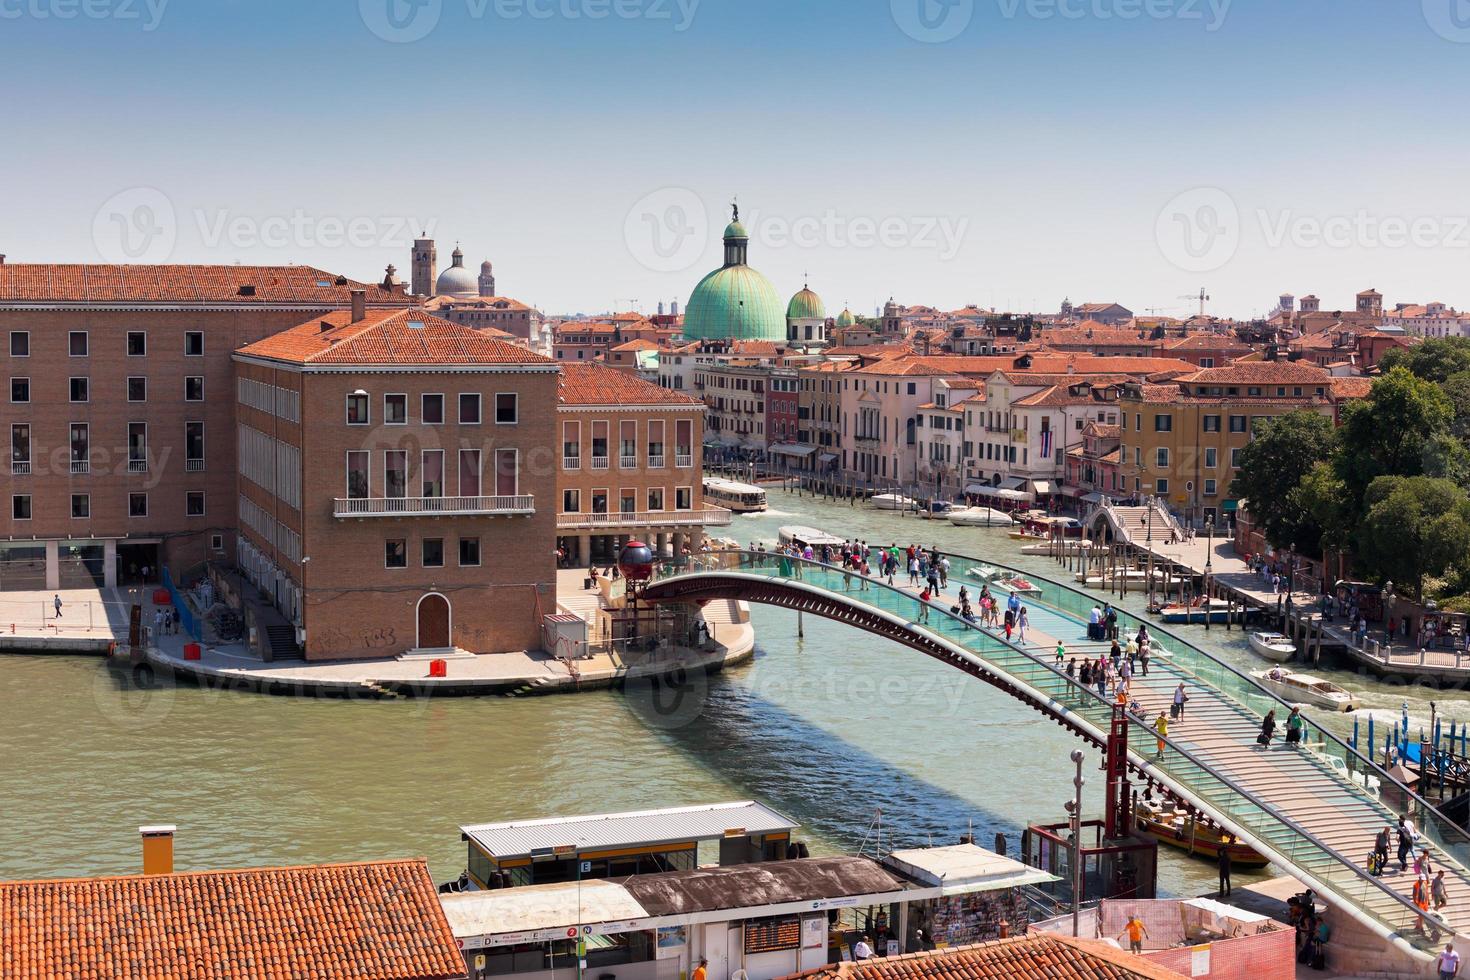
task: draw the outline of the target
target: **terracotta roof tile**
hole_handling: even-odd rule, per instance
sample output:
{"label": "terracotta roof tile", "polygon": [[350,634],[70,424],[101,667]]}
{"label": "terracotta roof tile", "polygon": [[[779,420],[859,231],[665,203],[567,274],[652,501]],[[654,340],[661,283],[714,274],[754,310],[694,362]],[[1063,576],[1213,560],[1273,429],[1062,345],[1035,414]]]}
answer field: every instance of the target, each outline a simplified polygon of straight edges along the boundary
{"label": "terracotta roof tile", "polygon": [[167,304],[249,304],[308,303],[327,307],[348,306],[352,289],[364,289],[369,303],[407,305],[412,300],[403,294],[384,290],[380,285],[359,283],[307,266],[34,264],[6,262],[0,265],[0,302],[154,303]]}
{"label": "terracotta roof tile", "polygon": [[551,364],[555,361],[499,338],[494,333],[451,322],[416,309],[397,310],[369,310],[363,320],[352,322],[350,311],[336,310],[242,348],[236,354],[300,364],[447,365],[482,364]]}
{"label": "terracotta roof tile", "polygon": [[670,390],[643,380],[630,372],[598,364],[582,363],[563,363],[559,389],[559,402],[563,405],[591,406],[610,405],[658,405],[704,407],[701,401],[681,392]]}
{"label": "terracotta roof tile", "polygon": [[384,980],[464,977],[464,965],[424,861],[419,860],[76,879],[0,882],[0,975],[8,977],[187,978],[202,980],[375,977]]}
{"label": "terracotta roof tile", "polygon": [[859,963],[847,962],[796,975],[821,980],[1000,980],[1183,980],[1182,975],[1108,945],[1049,934],[1040,934],[893,957],[876,957]]}
{"label": "terracotta roof tile", "polygon": [[1331,389],[1334,396],[1339,399],[1348,398],[1365,398],[1371,393],[1373,379],[1365,377],[1334,377],[1331,383]]}
{"label": "terracotta roof tile", "polygon": [[1297,363],[1277,361],[1238,361],[1226,366],[1204,369],[1180,379],[1181,382],[1197,385],[1288,385],[1323,384],[1329,376],[1322,369]]}

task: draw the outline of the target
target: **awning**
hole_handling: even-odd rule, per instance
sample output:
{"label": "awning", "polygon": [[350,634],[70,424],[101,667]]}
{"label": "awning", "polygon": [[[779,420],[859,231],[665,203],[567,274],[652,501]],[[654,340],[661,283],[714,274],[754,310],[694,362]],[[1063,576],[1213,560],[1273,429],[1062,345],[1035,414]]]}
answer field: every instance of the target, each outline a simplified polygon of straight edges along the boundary
{"label": "awning", "polygon": [[777,444],[769,447],[769,452],[772,454],[796,457],[804,457],[809,456],[817,451],[817,447],[809,445],[789,445]]}
{"label": "awning", "polygon": [[1035,494],[1049,494],[1052,492],[1050,482],[1043,480],[1035,480],[1031,481]]}
{"label": "awning", "polygon": [[969,494],[979,494],[987,492],[995,488],[989,484],[979,483],[970,483],[965,486],[964,493]]}
{"label": "awning", "polygon": [[1089,492],[1081,498],[1082,502],[1092,504],[1096,504],[1101,503],[1103,496],[1101,493],[1095,492]]}
{"label": "awning", "polygon": [[1237,510],[1238,502],[1232,499],[1224,501],[1222,505],[1223,510],[1227,512],[1232,512]]}
{"label": "awning", "polygon": [[1033,500],[1033,494],[1020,490],[979,485],[971,485],[966,488],[966,492],[979,496],[984,496],[1002,500],[1023,502]]}
{"label": "awning", "polygon": [[839,459],[838,454],[832,453],[822,453],[819,458],[820,463],[825,466],[835,464]]}
{"label": "awning", "polygon": [[1019,490],[1024,488],[1028,483],[1027,479],[1016,477],[1004,479],[1000,485],[1003,489],[1014,490]]}

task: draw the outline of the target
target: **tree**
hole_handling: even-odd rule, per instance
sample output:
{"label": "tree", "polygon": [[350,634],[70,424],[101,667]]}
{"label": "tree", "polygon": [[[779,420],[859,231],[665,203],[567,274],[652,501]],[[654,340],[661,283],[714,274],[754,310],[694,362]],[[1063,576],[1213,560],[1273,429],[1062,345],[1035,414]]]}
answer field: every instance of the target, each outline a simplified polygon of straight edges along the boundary
{"label": "tree", "polygon": [[1343,409],[1339,451],[1336,457],[1337,470],[1358,510],[1363,509],[1363,498],[1367,488],[1376,478],[1387,476],[1418,476],[1424,472],[1428,448],[1433,437],[1448,430],[1455,411],[1450,399],[1438,384],[1418,378],[1403,367],[1395,367],[1375,381],[1367,398],[1347,404]]}
{"label": "tree", "polygon": [[1262,424],[1253,441],[1241,450],[1239,471],[1229,491],[1232,495],[1248,502],[1251,515],[1260,523],[1269,541],[1279,547],[1291,545],[1302,551],[1313,552],[1318,549],[1322,528],[1295,492],[1317,464],[1329,458],[1337,443],[1331,419],[1319,413],[1307,410],[1297,410]]}
{"label": "tree", "polygon": [[1416,601],[1422,601],[1425,577],[1440,577],[1465,561],[1470,552],[1470,499],[1462,488],[1449,480],[1424,477],[1380,477],[1370,484],[1364,498],[1364,515],[1356,536],[1356,557],[1364,568],[1382,578],[1412,585]]}
{"label": "tree", "polygon": [[1331,461],[1317,463],[1291,495],[1297,506],[1320,528],[1319,548],[1342,552],[1351,549],[1356,522],[1356,509],[1350,501],[1347,486],[1337,473],[1336,468]]}
{"label": "tree", "polygon": [[1386,373],[1396,367],[1402,367],[1423,380],[1441,383],[1456,373],[1470,371],[1470,338],[1464,337],[1429,338],[1412,348],[1394,348],[1386,352],[1379,361],[1379,368]]}
{"label": "tree", "polygon": [[1461,371],[1449,377],[1440,385],[1452,404],[1454,416],[1451,426],[1452,434],[1463,441],[1470,440],[1470,371]]}

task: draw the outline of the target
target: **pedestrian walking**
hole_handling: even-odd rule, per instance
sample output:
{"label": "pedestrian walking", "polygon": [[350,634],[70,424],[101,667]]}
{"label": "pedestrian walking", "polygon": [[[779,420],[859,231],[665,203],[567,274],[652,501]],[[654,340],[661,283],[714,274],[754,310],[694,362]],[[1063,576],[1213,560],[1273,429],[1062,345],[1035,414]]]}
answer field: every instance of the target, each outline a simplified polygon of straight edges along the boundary
{"label": "pedestrian walking", "polygon": [[1286,732],[1285,739],[1287,744],[1294,745],[1301,743],[1304,726],[1304,719],[1301,714],[1299,707],[1293,706],[1286,722]]}
{"label": "pedestrian walking", "polygon": [[1162,757],[1166,746],[1165,738],[1168,733],[1168,728],[1169,722],[1165,712],[1160,711],[1153,725],[1157,735],[1156,746],[1156,757]]}
{"label": "pedestrian walking", "polygon": [[1026,607],[1022,607],[1018,616],[1018,639],[1021,644],[1025,644],[1027,631],[1029,624],[1029,615]]}
{"label": "pedestrian walking", "polygon": [[1150,655],[1148,647],[1144,646],[1139,648],[1138,653],[1141,671],[1140,669],[1141,676],[1148,676]]}
{"label": "pedestrian walking", "polygon": [[1055,661],[1058,663],[1062,663],[1066,656],[1066,649],[1063,641],[1059,640],[1055,650]]}
{"label": "pedestrian walking", "polygon": [[1374,845],[1369,868],[1370,873],[1376,876],[1380,876],[1386,867],[1389,856],[1392,828],[1385,825],[1375,837]]}
{"label": "pedestrian walking", "polygon": [[919,622],[924,623],[929,623],[929,603],[931,598],[931,594],[927,588],[920,593]]}
{"label": "pedestrian walking", "polygon": [[1397,827],[1397,855],[1401,872],[1406,871],[1408,864],[1408,856],[1412,851],[1417,836],[1412,822],[1406,814],[1400,816]]}
{"label": "pedestrian walking", "polygon": [[1232,864],[1228,845],[1235,843],[1232,835],[1222,834],[1218,847],[1217,860],[1219,880],[1219,894],[1222,898],[1231,894],[1231,872]]}
{"label": "pedestrian walking", "polygon": [[1444,869],[1435,872],[1431,885],[1431,894],[1435,912],[1439,912],[1448,905],[1447,887],[1444,883]]}
{"label": "pedestrian walking", "polygon": [[1189,699],[1185,690],[1184,683],[1181,681],[1177,686],[1173,694],[1172,701],[1172,712],[1175,717],[1182,720],[1185,712],[1185,706]]}
{"label": "pedestrian walking", "polygon": [[[1065,672],[1067,677],[1070,679],[1076,678],[1077,670],[1076,658],[1075,657],[1068,660]],[[1086,671],[1086,665],[1084,664],[1083,670]]]}
{"label": "pedestrian walking", "polygon": [[1257,743],[1262,746],[1268,748],[1276,727],[1275,712],[1273,708],[1265,717],[1262,724],[1260,733],[1257,738]]}
{"label": "pedestrian walking", "polygon": [[1436,959],[1436,969],[1438,973],[1439,980],[1453,980],[1458,974],[1460,966],[1460,955],[1455,951],[1452,943],[1447,943],[1443,951]]}
{"label": "pedestrian walking", "polygon": [[939,567],[941,584],[943,588],[947,588],[950,568],[950,559],[946,556],[941,556],[939,563]]}
{"label": "pedestrian walking", "polygon": [[1128,938],[1130,952],[1136,955],[1141,954],[1144,939],[1148,937],[1148,931],[1140,919],[1135,915],[1129,918],[1123,930],[1119,935],[1120,940],[1126,933]]}
{"label": "pedestrian walking", "polygon": [[53,601],[56,619],[62,618],[63,601],[60,597],[58,592],[54,596]]}

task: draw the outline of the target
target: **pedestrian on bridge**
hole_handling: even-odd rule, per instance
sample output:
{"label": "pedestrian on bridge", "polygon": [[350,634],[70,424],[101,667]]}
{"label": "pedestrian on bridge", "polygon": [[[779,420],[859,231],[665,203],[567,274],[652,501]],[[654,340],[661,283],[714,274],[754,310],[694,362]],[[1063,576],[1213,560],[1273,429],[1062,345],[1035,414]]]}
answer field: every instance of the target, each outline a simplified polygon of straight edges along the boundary
{"label": "pedestrian on bridge", "polygon": [[1059,640],[1055,650],[1055,663],[1060,664],[1066,659],[1066,649],[1063,641]]}
{"label": "pedestrian on bridge", "polygon": [[1166,713],[1161,710],[1154,722],[1153,726],[1158,736],[1156,746],[1156,757],[1162,757],[1166,747],[1165,737],[1167,736],[1169,723]]}
{"label": "pedestrian on bridge", "polygon": [[1275,711],[1272,708],[1267,714],[1263,720],[1260,733],[1257,738],[1257,743],[1264,748],[1268,749],[1276,727]]}
{"label": "pedestrian on bridge", "polygon": [[1380,876],[1386,867],[1389,855],[1392,828],[1386,825],[1376,835],[1374,843],[1373,858],[1370,864],[1370,872],[1376,876]]}
{"label": "pedestrian on bridge", "polygon": [[1438,913],[1448,905],[1447,887],[1444,883],[1444,870],[1440,869],[1435,872],[1431,885],[1431,892],[1435,912]]}
{"label": "pedestrian on bridge", "polygon": [[1186,693],[1182,680],[1177,686],[1173,695],[1173,713],[1175,717],[1182,720],[1184,715],[1185,707],[1189,699]]}
{"label": "pedestrian on bridge", "polygon": [[1413,823],[1406,813],[1400,816],[1397,827],[1397,854],[1401,873],[1407,870],[1408,862],[1408,856],[1412,851],[1417,835]]}
{"label": "pedestrian on bridge", "polygon": [[1229,846],[1235,842],[1232,835],[1222,833],[1217,849],[1217,858],[1219,878],[1219,894],[1222,898],[1231,894],[1231,872],[1232,864],[1229,850]]}
{"label": "pedestrian on bridge", "polygon": [[1018,639],[1021,644],[1025,644],[1027,630],[1029,626],[1029,615],[1026,607],[1022,607],[1019,612],[1017,623],[1018,631]]}
{"label": "pedestrian on bridge", "polygon": [[1443,952],[1436,958],[1436,964],[1439,980],[1453,980],[1458,974],[1460,967],[1460,955],[1455,951],[1452,943],[1447,943]]}

